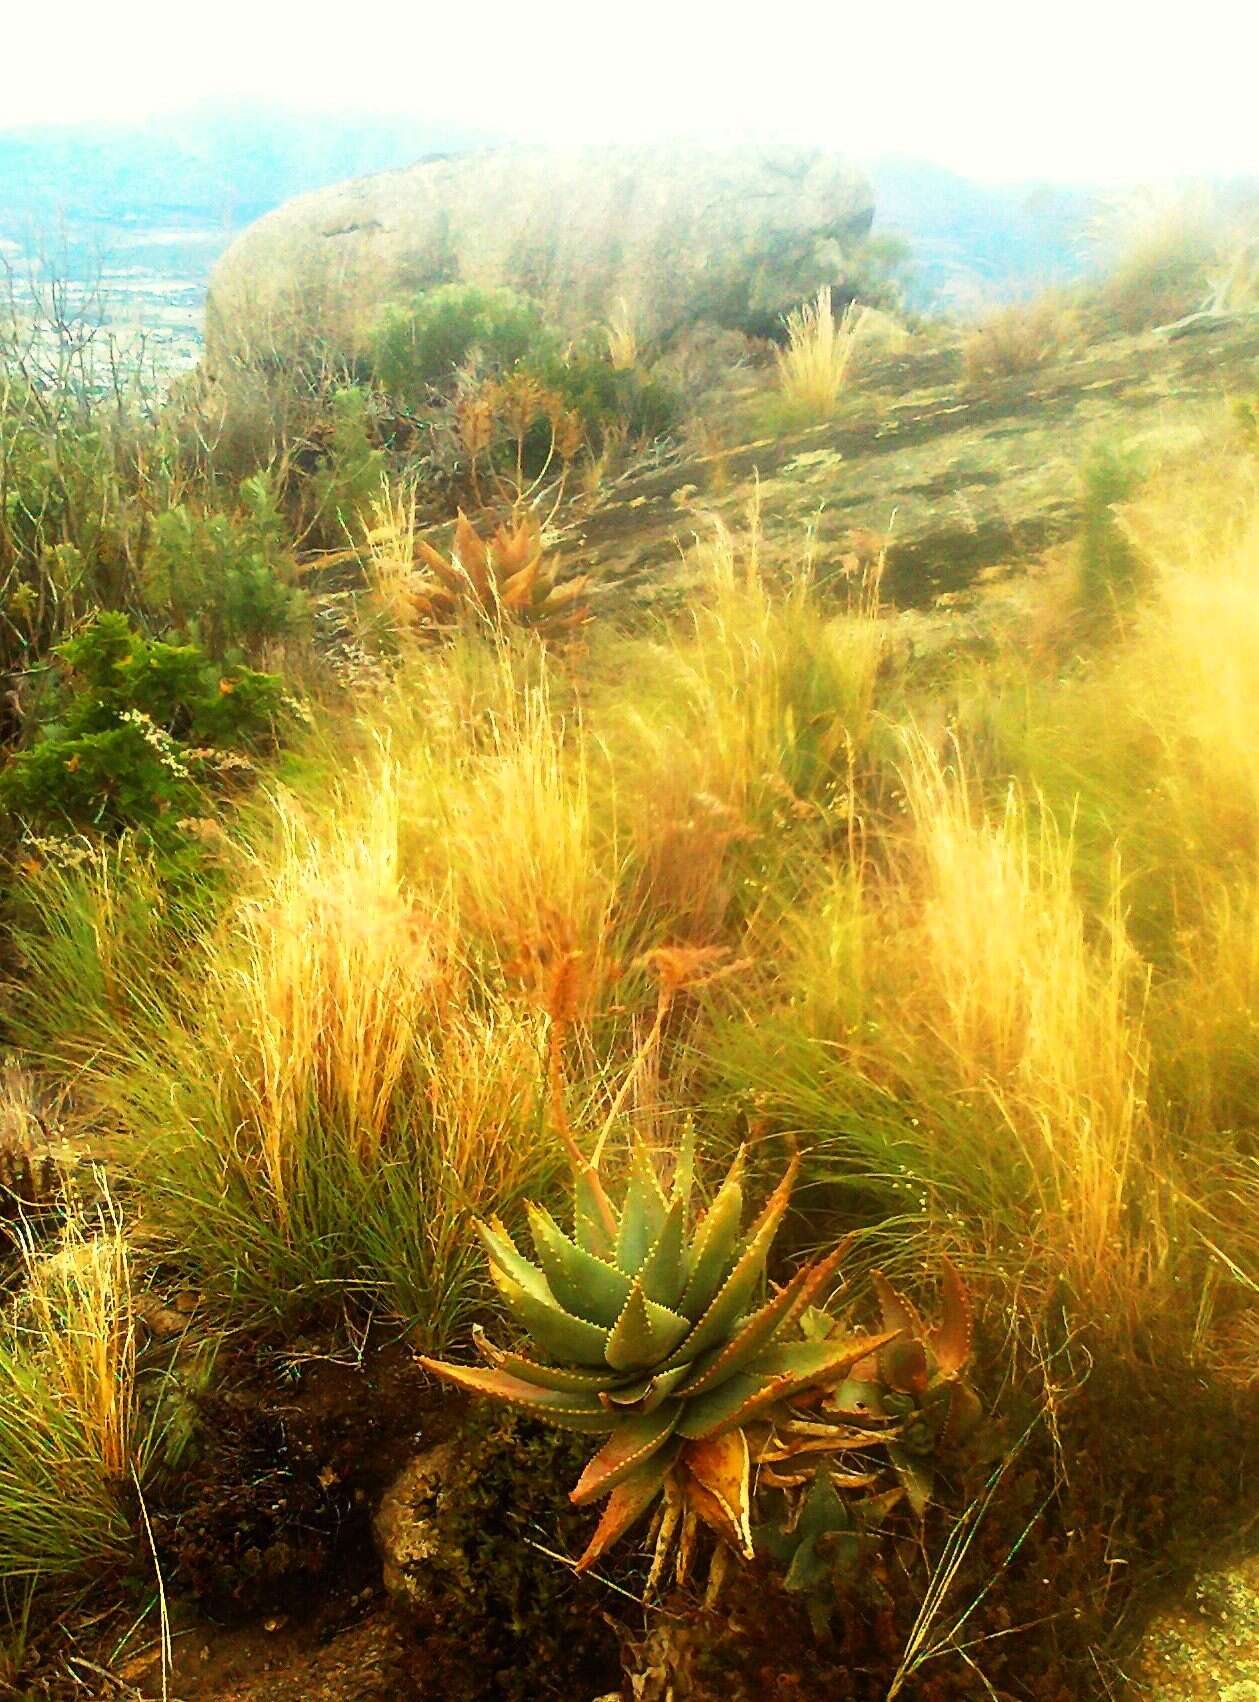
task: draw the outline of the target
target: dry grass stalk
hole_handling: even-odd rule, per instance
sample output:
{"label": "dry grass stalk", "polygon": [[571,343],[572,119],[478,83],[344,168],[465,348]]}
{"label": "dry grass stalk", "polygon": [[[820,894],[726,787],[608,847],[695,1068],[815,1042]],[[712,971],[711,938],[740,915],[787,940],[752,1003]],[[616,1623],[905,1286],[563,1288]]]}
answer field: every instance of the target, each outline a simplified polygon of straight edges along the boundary
{"label": "dry grass stalk", "polygon": [[790,405],[819,423],[833,418],[846,383],[862,318],[862,310],[852,301],[837,320],[832,310],[830,286],[822,287],[814,301],[804,303],[785,318],[789,347],[776,353],[781,391]]}
{"label": "dry grass stalk", "polygon": [[1064,358],[1078,334],[1077,316],[1059,295],[1049,292],[1027,301],[1010,303],[987,312],[966,335],[963,344],[963,359],[966,377],[974,383],[1037,370]]}
{"label": "dry grass stalk", "polygon": [[105,1483],[119,1485],[129,1480],[137,1455],[135,1391],[136,1345],[130,1253],[120,1219],[115,1216],[90,1229],[76,1216],[68,1220],[60,1247],[52,1254],[27,1256],[25,1304],[38,1337],[43,1368],[90,1458],[92,1467]]}
{"label": "dry grass stalk", "polygon": [[632,314],[625,298],[620,298],[609,317],[605,332],[610,360],[614,370],[631,370],[638,364],[639,348]]}

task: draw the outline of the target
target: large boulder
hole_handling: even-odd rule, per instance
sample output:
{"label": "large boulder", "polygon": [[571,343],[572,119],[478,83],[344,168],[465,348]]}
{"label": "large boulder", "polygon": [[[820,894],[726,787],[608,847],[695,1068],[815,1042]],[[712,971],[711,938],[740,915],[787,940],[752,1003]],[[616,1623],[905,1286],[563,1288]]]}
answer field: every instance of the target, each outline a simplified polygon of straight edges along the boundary
{"label": "large boulder", "polygon": [[294,199],[248,228],[226,251],[212,277],[206,315],[209,360],[291,347],[294,340],[323,335],[342,348],[356,348],[384,305],[447,282],[509,287],[536,298],[551,321],[572,334],[627,309],[639,337],[661,339],[696,321],[760,332],[824,283],[843,287],[846,256],[873,222],[873,200],[866,178],[842,158],[825,150],[779,146],[720,150],[689,147],[494,150],[421,162],[413,167],[354,180]]}

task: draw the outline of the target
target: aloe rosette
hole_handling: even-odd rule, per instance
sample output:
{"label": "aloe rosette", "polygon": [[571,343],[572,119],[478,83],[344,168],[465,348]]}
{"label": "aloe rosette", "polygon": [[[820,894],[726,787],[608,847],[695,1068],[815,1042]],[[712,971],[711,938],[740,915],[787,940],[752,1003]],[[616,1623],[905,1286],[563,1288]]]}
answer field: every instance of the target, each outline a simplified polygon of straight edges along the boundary
{"label": "aloe rosette", "polygon": [[745,1558],[751,1558],[750,1471],[778,1417],[818,1398],[899,1334],[899,1327],[868,1335],[801,1340],[798,1324],[837,1272],[844,1247],[803,1267],[783,1286],[764,1297],[766,1259],[788,1205],[797,1166],[795,1162],[744,1232],[744,1159],[741,1151],[707,1210],[692,1224],[693,1154],[686,1142],[667,1194],[643,1145],[635,1146],[623,1205],[615,1211],[596,1169],[574,1153],[574,1215],[571,1235],[540,1205],[527,1207],[534,1259],[523,1255],[500,1220],[478,1225],[497,1290],[535,1351],[499,1349],[479,1329],[473,1336],[488,1369],[423,1359],[430,1372],[463,1389],[506,1403],[554,1426],[604,1438],[570,1495],[577,1506],[606,1501],[602,1517],[576,1569],[585,1571],[664,1494],[666,1543],[684,1517],[684,1535],[702,1520]]}

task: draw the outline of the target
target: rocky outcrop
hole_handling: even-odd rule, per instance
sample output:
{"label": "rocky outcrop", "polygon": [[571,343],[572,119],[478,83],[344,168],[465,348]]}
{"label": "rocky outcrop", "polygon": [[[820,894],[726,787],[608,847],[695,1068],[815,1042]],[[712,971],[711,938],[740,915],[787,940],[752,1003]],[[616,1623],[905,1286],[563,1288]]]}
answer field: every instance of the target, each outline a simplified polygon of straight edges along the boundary
{"label": "rocky outcrop", "polygon": [[886,358],[862,376],[839,416],[829,424],[727,445],[638,474],[624,482],[586,518],[574,520],[561,544],[566,561],[593,579],[592,604],[683,606],[704,588],[704,555],[686,547],[711,534],[714,514],[738,530],[754,500],[760,516],[763,561],[772,565],[798,562],[807,537],[820,573],[829,576],[853,559],[884,553],[883,595],[901,608],[929,609],[941,595],[962,593],[985,573],[1026,562],[1079,529],[1079,465],[1093,443],[1114,440],[1158,454],[1186,448],[1225,429],[1228,396],[1250,393],[1259,354],[1259,318],[1218,323],[1195,338],[1172,342],[1150,335],[1102,344],[1065,363],[975,386],[966,382],[956,347]]}
{"label": "rocky outcrop", "polygon": [[502,149],[437,160],[344,183],[295,199],[259,220],[232,244],[212,275],[207,310],[207,351],[210,359],[289,346],[295,334],[321,334],[353,348],[386,303],[449,282],[511,287],[537,299],[552,322],[572,333],[626,310],[640,337],[662,339],[687,324],[701,322],[759,330],[824,284],[843,285],[846,255],[873,222],[872,194],[861,172],[832,152],[797,147],[655,148]]}

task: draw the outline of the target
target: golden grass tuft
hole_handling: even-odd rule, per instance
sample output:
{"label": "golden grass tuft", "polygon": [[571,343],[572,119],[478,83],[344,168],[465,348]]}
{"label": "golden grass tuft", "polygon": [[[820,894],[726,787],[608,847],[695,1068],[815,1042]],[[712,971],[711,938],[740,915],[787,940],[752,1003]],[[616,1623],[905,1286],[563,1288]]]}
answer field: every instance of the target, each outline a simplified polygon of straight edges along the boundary
{"label": "golden grass tuft", "polygon": [[1029,300],[1013,302],[988,310],[965,335],[962,347],[965,376],[972,382],[980,382],[1037,370],[1065,358],[1079,335],[1078,315],[1059,294],[1047,292]]}
{"label": "golden grass tuft", "polygon": [[132,1545],[128,1508],[135,1485],[143,1481],[155,1443],[156,1430],[142,1422],[137,1395],[133,1259],[120,1219],[109,1210],[96,1222],[72,1215],[55,1250],[40,1253],[27,1243],[21,1256],[25,1286],[0,1318],[0,1566],[8,1580],[35,1579],[46,1573],[73,1575],[128,1558]]}
{"label": "golden grass tuft", "polygon": [[808,420],[821,423],[834,417],[848,378],[863,312],[854,301],[837,318],[833,312],[830,286],[824,286],[813,301],[804,303],[786,316],[787,348],[776,352],[781,393],[788,406]]}
{"label": "golden grass tuft", "polygon": [[609,316],[605,334],[608,348],[609,358],[614,369],[620,371],[632,370],[639,362],[640,351],[633,316],[625,298],[620,298]]}

